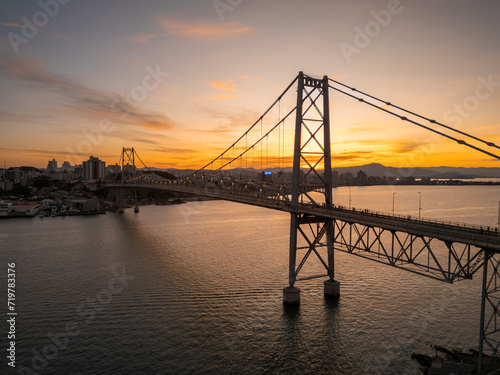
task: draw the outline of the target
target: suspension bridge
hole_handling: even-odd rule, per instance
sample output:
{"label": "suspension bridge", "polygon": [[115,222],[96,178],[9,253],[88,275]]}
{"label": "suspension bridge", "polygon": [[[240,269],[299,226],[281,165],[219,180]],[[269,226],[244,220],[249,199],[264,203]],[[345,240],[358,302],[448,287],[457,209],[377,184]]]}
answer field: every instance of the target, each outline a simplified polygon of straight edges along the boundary
{"label": "suspension bridge", "polygon": [[[117,190],[155,189],[221,199],[290,213],[289,268],[288,286],[283,289],[283,303],[288,304],[300,304],[300,289],[295,285],[302,280],[324,278],[324,297],[338,298],[340,294],[340,282],[335,279],[335,251],[340,251],[449,283],[469,279],[482,271],[482,296],[480,309],[478,374],[488,373],[500,354],[500,240],[498,229],[488,230],[464,224],[438,222],[361,210],[350,209],[334,204],[332,197],[332,178],[329,97],[330,89],[394,117],[406,123],[422,128],[496,159],[500,159],[492,150],[500,147],[494,144],[396,105],[327,77],[316,77],[300,72],[273,103],[247,131],[215,158],[198,170],[188,175],[174,179],[163,177],[156,171],[146,166],[133,148],[123,148],[120,161],[122,166],[121,179],[108,187]],[[311,256],[319,259],[325,271],[318,275],[303,275],[303,270]],[[283,111],[282,99],[296,87],[296,104]],[[291,172],[285,172],[291,164]],[[468,139],[457,138],[457,134]]]}

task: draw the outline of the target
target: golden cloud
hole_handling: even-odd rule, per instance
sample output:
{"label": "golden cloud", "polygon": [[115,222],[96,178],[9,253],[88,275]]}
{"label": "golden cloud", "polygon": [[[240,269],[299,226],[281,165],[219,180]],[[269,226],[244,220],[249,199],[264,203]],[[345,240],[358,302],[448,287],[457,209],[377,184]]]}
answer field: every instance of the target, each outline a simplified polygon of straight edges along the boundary
{"label": "golden cloud", "polygon": [[230,96],[222,95],[215,95],[211,97],[211,100],[218,100],[216,101],[228,100],[242,97],[245,95],[241,94],[236,94],[238,95],[228,95]]}
{"label": "golden cloud", "polygon": [[236,85],[232,83],[233,81],[231,80],[227,82],[216,81],[212,81],[211,83],[211,87],[213,88],[225,90],[230,91],[236,91]]}
{"label": "golden cloud", "polygon": [[22,27],[22,25],[14,23],[2,22],[0,22],[0,25],[11,27]]}
{"label": "golden cloud", "polygon": [[142,34],[135,36],[127,38],[127,41],[133,44],[148,44],[151,40],[161,36],[162,35],[158,33],[154,33],[152,34]]}
{"label": "golden cloud", "polygon": [[242,25],[238,22],[217,23],[199,22],[161,18],[158,22],[162,28],[171,34],[191,38],[225,38],[238,36],[251,31],[253,29]]}

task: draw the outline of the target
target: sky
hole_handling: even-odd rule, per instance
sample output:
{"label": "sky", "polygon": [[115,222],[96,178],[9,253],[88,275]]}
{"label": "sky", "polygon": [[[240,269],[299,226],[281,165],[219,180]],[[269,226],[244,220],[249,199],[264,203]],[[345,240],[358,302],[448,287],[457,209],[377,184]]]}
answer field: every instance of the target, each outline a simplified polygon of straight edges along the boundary
{"label": "sky", "polygon": [[[148,166],[162,168],[198,168],[210,161],[248,129],[301,71],[316,76],[324,75],[488,141],[500,144],[500,22],[500,3],[496,0],[197,0],[170,1],[161,0],[51,0],[29,1],[2,1],[0,12],[0,165],[46,167],[49,160],[79,164],[93,154],[110,165],[118,162],[122,147],[133,147]],[[424,129],[399,121],[335,92],[330,93],[333,166],[340,167],[376,163],[397,167],[461,166],[471,167],[500,167],[494,158],[433,134]],[[284,112],[294,106],[293,92],[279,107]]]}

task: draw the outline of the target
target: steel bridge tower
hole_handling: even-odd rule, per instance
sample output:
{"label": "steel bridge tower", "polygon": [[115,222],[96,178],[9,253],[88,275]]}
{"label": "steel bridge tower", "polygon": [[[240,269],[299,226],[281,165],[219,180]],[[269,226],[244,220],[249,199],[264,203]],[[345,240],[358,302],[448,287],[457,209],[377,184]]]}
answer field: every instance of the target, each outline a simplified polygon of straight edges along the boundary
{"label": "steel bridge tower", "polygon": [[[340,292],[340,283],[334,280],[333,220],[299,212],[299,202],[309,202],[314,205],[328,209],[332,207],[332,179],[330,133],[329,94],[329,84],[327,75],[320,79],[308,76],[300,72],[298,78],[297,101],[292,180],[292,190],[290,210],[291,215],[289,257],[289,286],[283,289],[283,304],[299,305],[300,301],[300,289],[294,286],[296,281],[323,277],[328,276],[328,280],[324,284],[324,293],[326,297],[338,297]],[[312,253],[316,255],[326,269],[326,274],[306,277],[301,279],[297,277],[308,258]],[[323,259],[317,248],[320,242],[326,234],[327,260]],[[297,261],[298,250],[306,251],[297,267]],[[298,247],[298,239],[307,245]]]}
{"label": "steel bridge tower", "polygon": [[[122,147],[121,163],[122,161],[121,170],[121,188],[120,197],[119,212],[122,213],[123,211],[123,203],[124,199],[123,194],[123,186],[126,181],[127,180],[136,178],[137,174],[137,168],[135,162],[135,152],[134,148],[128,148]],[[134,200],[135,204],[134,211],[139,212],[137,196],[137,190],[138,189],[134,188]]]}

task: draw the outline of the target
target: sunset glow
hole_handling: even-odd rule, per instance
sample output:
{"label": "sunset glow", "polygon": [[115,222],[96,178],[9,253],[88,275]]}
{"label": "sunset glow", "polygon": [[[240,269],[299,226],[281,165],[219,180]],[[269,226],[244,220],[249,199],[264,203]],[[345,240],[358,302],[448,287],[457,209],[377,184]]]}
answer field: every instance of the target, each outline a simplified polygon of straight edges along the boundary
{"label": "sunset glow", "polygon": [[[211,1],[191,3],[153,0],[146,3],[89,1],[60,4],[43,26],[35,16],[43,11],[36,2],[10,2],[3,5],[0,21],[0,80],[2,87],[0,106],[0,162],[10,166],[30,165],[44,168],[52,158],[78,165],[92,154],[111,164],[118,162],[121,147],[134,147],[148,165],[161,168],[198,168],[217,156],[253,124],[301,70],[316,77],[325,75],[406,108],[491,142],[500,143],[500,78],[499,3],[468,0],[351,2],[347,0],[331,1],[243,1],[240,5],[217,8]],[[499,164],[492,158],[359,103],[332,91],[330,95],[333,167],[375,163],[396,167],[437,166],[495,167]],[[293,145],[293,118],[286,122],[286,147],[268,151],[268,164],[281,166],[284,160],[291,160]],[[283,102],[266,127],[295,106],[295,89]]]}

